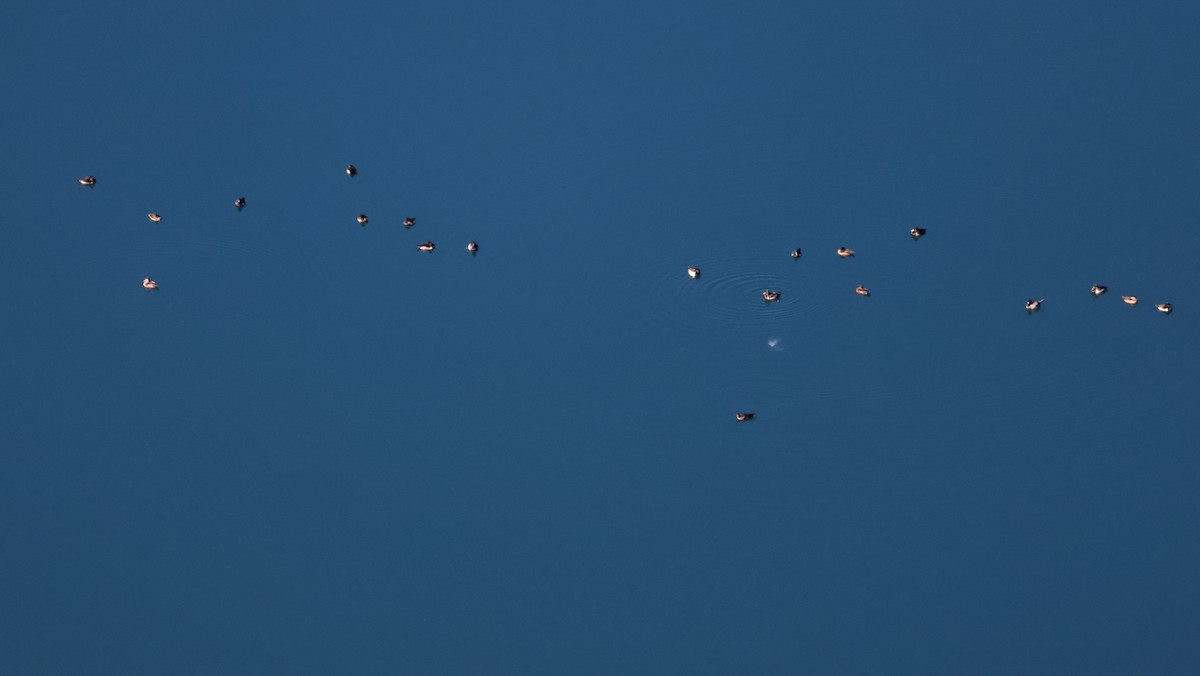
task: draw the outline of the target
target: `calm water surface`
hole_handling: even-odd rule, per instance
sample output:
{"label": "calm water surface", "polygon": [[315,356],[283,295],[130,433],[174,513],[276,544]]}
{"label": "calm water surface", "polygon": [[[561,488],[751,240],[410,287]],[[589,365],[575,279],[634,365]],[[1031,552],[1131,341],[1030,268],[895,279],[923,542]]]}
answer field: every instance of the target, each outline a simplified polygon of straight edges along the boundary
{"label": "calm water surface", "polygon": [[[1090,5],[766,7],[662,3],[576,8],[364,4],[353,9],[131,6],[112,10],[73,2],[2,11],[3,206],[0,210],[0,372],[4,380],[0,485],[0,673],[1191,673],[1197,668],[1198,534],[1197,307],[1195,202],[1198,12],[1188,7],[1099,9]],[[1046,298],[1042,313],[1025,313],[1025,299]]]}

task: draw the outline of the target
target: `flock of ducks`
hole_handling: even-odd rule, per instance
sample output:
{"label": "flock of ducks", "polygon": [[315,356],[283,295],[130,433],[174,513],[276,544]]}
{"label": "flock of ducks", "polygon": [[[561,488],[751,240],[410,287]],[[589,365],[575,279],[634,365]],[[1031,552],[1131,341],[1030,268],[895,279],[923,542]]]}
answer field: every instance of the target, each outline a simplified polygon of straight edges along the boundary
{"label": "flock of ducks", "polygon": [[[1026,310],[1031,314],[1040,311],[1045,299],[1028,299],[1025,305]],[[778,300],[782,297],[779,290],[765,289],[762,294],[764,301],[770,303]],[[855,251],[847,247],[839,247],[835,252],[842,260],[855,256]],[[752,420],[755,416],[754,412],[745,411],[734,414],[737,422],[744,422]],[[927,229],[914,226],[909,232],[914,241],[926,235]],[[1098,297],[1107,292],[1108,287],[1096,284],[1091,287],[1092,297]],[[1169,303],[1159,303],[1154,306],[1162,314],[1170,314],[1173,310],[1173,306]],[[697,280],[701,275],[701,268],[690,265],[686,270],[689,277]],[[872,294],[868,288],[860,284],[854,290],[858,296],[868,297]],[[1126,304],[1132,306],[1138,304],[1138,298],[1134,296],[1122,296],[1122,301]],[[790,253],[793,260],[797,260],[803,256],[802,248],[797,248]]]}
{"label": "flock of ducks", "polygon": [[[94,175],[87,175],[77,180],[79,184],[90,188],[96,186],[97,180]],[[142,285],[144,289],[151,291],[158,290],[159,286],[157,282],[147,277],[143,279]],[[433,241],[424,241],[416,247],[422,252],[432,252],[437,247]],[[246,197],[238,197],[234,202],[234,206],[240,213],[247,204]],[[479,250],[479,244],[473,240],[466,245],[466,250],[473,255],[477,254]],[[151,222],[158,223],[163,220],[163,216],[155,211],[146,215]],[[353,163],[345,168],[345,173],[352,178],[358,174],[358,169]],[[416,225],[415,217],[410,216],[404,218],[402,223],[405,228],[410,228]],[[369,221],[368,214],[359,214],[356,219],[360,226],[365,226]],[[698,276],[698,269],[695,275]]]}
{"label": "flock of ducks", "polygon": [[[779,290],[765,289],[762,294],[764,301],[769,303],[780,300],[782,294]],[[1025,308],[1030,314],[1040,311],[1045,298],[1036,300],[1030,299],[1026,301]],[[737,422],[751,421],[757,415],[753,412],[739,412],[734,415]],[[908,233],[915,241],[926,235],[927,229],[914,226]],[[847,247],[839,247],[836,251],[837,256],[843,259],[855,256],[855,251]],[[81,186],[94,187],[97,181],[94,175],[88,175],[77,180]],[[145,290],[155,291],[160,287],[157,282],[147,277],[143,279],[142,285]],[[1099,297],[1108,291],[1108,287],[1097,284],[1091,287],[1092,297]],[[701,268],[689,265],[686,270],[688,276],[693,279],[699,279],[701,275]],[[1171,303],[1158,303],[1153,307],[1161,313],[1170,314],[1173,310]],[[419,251],[432,252],[437,247],[433,241],[425,241],[418,245]],[[870,289],[859,284],[854,290],[857,295],[867,297],[871,295]],[[1133,307],[1139,302],[1137,296],[1122,296],[1122,302]],[[233,203],[239,212],[246,206],[246,197],[238,197]],[[352,178],[358,174],[358,169],[353,163],[345,168],[345,173]],[[473,256],[479,249],[478,243],[472,240],[465,247]],[[416,223],[416,219],[410,216],[403,219],[404,228],[412,228]],[[156,223],[161,222],[162,216],[158,213],[152,212],[147,215],[150,221]],[[358,214],[357,222],[364,227],[369,221],[368,214]],[[797,260],[803,256],[802,248],[795,248],[790,255],[792,259]]]}
{"label": "flock of ducks", "polygon": [[[765,289],[761,295],[766,303],[777,301],[781,298],[781,292],[777,290]],[[855,256],[855,251],[847,247],[840,247],[835,251],[839,258],[845,259]],[[735,413],[735,421],[744,422],[752,420],[755,416],[754,412],[747,411]],[[924,236],[927,232],[925,228],[914,227],[908,232],[914,241]],[[701,274],[700,268],[690,265],[687,269],[688,276],[693,279],[698,279]],[[868,297],[872,294],[868,288],[860,284],[854,290],[858,296]],[[799,260],[803,255],[802,248],[798,247],[792,251],[790,255],[793,260]]]}
{"label": "flock of ducks", "polygon": [[[1040,311],[1044,299],[1035,300],[1031,299],[1026,302],[1026,310],[1031,313]],[[1104,294],[1108,291],[1108,287],[1103,285],[1095,284],[1091,287],[1091,293],[1094,297],[1098,297]],[[1169,303],[1159,303],[1154,306],[1156,310],[1164,314],[1170,314],[1173,310],[1173,306]],[[1122,301],[1127,305],[1133,306],[1137,305],[1139,301],[1136,296],[1122,296]]]}

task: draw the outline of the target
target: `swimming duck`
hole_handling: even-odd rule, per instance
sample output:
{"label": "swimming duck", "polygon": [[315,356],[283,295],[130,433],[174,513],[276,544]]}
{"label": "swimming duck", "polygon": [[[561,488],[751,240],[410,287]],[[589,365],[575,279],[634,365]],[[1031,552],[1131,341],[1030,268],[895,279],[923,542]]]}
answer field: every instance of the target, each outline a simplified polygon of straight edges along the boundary
{"label": "swimming duck", "polygon": [[855,293],[861,296],[870,296],[870,291],[865,287],[860,285],[855,288]]}
{"label": "swimming duck", "polygon": [[846,247],[842,247],[837,250],[837,255],[843,258],[850,257],[855,255],[854,251]]}
{"label": "swimming duck", "polygon": [[748,421],[753,419],[756,414],[753,412],[740,412],[735,414],[735,419],[740,422]]}
{"label": "swimming duck", "polygon": [[89,175],[79,179],[79,184],[90,187],[96,185],[96,179],[93,175]]}
{"label": "swimming duck", "polygon": [[1032,313],[1040,310],[1042,302],[1044,301],[1044,299],[1036,300],[1029,299],[1031,300],[1027,300],[1025,307],[1026,310]]}
{"label": "swimming duck", "polygon": [[1098,297],[1103,294],[1108,290],[1108,286],[1098,285],[1093,285],[1091,288],[1091,292],[1094,297]]}
{"label": "swimming duck", "polygon": [[467,244],[466,249],[473,254],[477,253],[479,246],[475,241],[471,241]]}
{"label": "swimming duck", "polygon": [[142,285],[145,289],[150,290],[155,290],[159,287],[157,283],[149,278],[144,278]]}
{"label": "swimming duck", "polygon": [[163,217],[157,213],[149,213],[148,216],[149,220],[156,223],[161,221]]}
{"label": "swimming duck", "polygon": [[801,248],[797,248],[791,252],[791,258],[798,259],[802,256],[802,252]]}
{"label": "swimming duck", "polygon": [[368,216],[365,214],[361,214],[357,217],[357,221],[360,225],[364,225],[368,223]]}
{"label": "swimming duck", "polygon": [[244,197],[239,197],[234,202],[236,209],[240,210],[246,206],[246,201]]}
{"label": "swimming duck", "polygon": [[431,241],[427,241],[418,245],[418,249],[422,251],[433,251],[435,248],[435,244]]}
{"label": "swimming duck", "polygon": [[1122,296],[1122,299],[1125,304],[1133,306],[1137,304],[1138,300],[1136,296]]}
{"label": "swimming duck", "polygon": [[1159,311],[1165,314],[1170,314],[1173,310],[1173,306],[1169,303],[1161,303],[1154,306]]}
{"label": "swimming duck", "polygon": [[349,164],[345,171],[348,176],[353,177],[358,173],[357,169],[354,164]]}
{"label": "swimming duck", "polygon": [[696,279],[700,277],[701,272],[700,268],[696,267],[688,267],[687,272],[688,276],[693,279]]}
{"label": "swimming duck", "polygon": [[910,230],[910,234],[913,239],[918,239],[926,234],[926,229],[924,228],[915,227]]}
{"label": "swimming duck", "polygon": [[403,222],[404,227],[412,227],[415,223],[415,217],[406,217]]}
{"label": "swimming duck", "polygon": [[767,289],[762,293],[764,300],[769,302],[778,300],[781,296],[781,292]]}

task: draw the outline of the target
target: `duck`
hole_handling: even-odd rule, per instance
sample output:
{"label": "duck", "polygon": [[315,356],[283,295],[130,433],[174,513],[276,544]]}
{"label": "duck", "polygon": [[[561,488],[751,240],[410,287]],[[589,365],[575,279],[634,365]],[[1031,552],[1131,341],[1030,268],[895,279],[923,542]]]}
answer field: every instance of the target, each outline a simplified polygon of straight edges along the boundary
{"label": "duck", "polygon": [[411,227],[415,225],[415,217],[406,217],[403,221],[403,225],[406,227]]}
{"label": "duck", "polygon": [[152,213],[147,214],[149,220],[156,223],[161,221],[162,219],[161,215],[152,212]]}
{"label": "duck", "polygon": [[764,300],[769,302],[778,300],[781,296],[781,292],[767,289],[769,290],[764,290],[763,295]]}
{"label": "duck", "polygon": [[687,267],[687,273],[690,278],[695,279],[699,278],[701,274],[700,268],[696,267]]}
{"label": "duck", "polygon": [[856,287],[855,292],[858,295],[866,297],[871,295],[869,289],[861,285]]}
{"label": "duck", "polygon": [[359,172],[354,164],[350,164],[346,167],[345,171],[348,176],[353,177]]}
{"label": "duck", "polygon": [[431,241],[427,241],[418,245],[418,249],[422,251],[433,251],[435,248],[435,244]]}
{"label": "duck", "polygon": [[1026,301],[1025,309],[1031,313],[1041,310],[1041,305],[1044,299],[1036,300],[1031,299]]}
{"label": "duck", "polygon": [[475,241],[471,241],[467,244],[466,249],[473,254],[477,253],[479,246]]}
{"label": "duck", "polygon": [[1173,310],[1173,306],[1169,303],[1161,303],[1154,306],[1159,311],[1165,314],[1170,314]]}
{"label": "duck", "polygon": [[797,248],[791,252],[791,258],[795,260],[795,259],[799,259],[802,255],[802,248]]}
{"label": "duck", "polygon": [[81,185],[90,187],[96,185],[96,179],[93,175],[88,175],[78,180],[79,184]]}
{"label": "duck", "polygon": [[735,418],[738,422],[742,422],[751,420],[757,415],[753,412],[740,412],[735,414]]}
{"label": "duck", "polygon": [[926,234],[926,229],[924,228],[915,227],[910,230],[910,234],[913,239],[918,239]]}
{"label": "duck", "polygon": [[142,285],[145,289],[150,290],[157,290],[158,286],[157,282],[148,278],[144,278]]}
{"label": "duck", "polygon": [[239,197],[234,202],[236,209],[240,210],[246,206],[246,199],[243,197]]}
{"label": "duck", "polygon": [[1091,292],[1094,297],[1098,297],[1103,294],[1108,290],[1108,287],[1106,286],[1096,284],[1091,287]]}
{"label": "duck", "polygon": [[855,256],[855,252],[851,249],[845,247],[837,248],[837,255],[843,258]]}
{"label": "duck", "polygon": [[1138,300],[1136,296],[1122,296],[1122,299],[1125,304],[1132,306],[1137,304]]}
{"label": "duck", "polygon": [[368,216],[365,214],[361,214],[357,216],[357,221],[360,225],[364,225],[368,223]]}

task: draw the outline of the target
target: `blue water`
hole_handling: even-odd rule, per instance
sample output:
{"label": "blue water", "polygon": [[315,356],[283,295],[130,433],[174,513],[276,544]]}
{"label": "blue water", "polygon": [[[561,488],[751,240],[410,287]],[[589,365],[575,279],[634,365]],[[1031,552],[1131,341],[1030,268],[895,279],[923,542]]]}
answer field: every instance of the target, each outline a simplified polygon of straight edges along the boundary
{"label": "blue water", "polygon": [[1191,673],[1200,667],[1198,379],[1195,197],[1200,9],[1184,4],[1098,8],[1091,3],[981,5],[600,3],[268,5],[67,2],[0,9],[0,148],[0,378],[0,674],[269,673]]}

